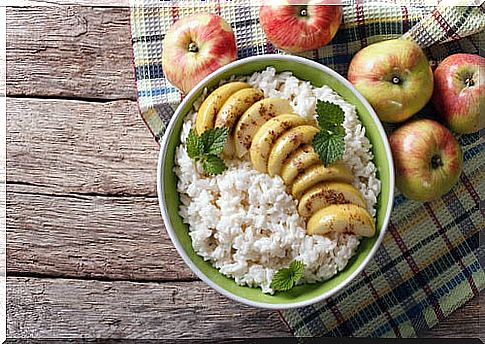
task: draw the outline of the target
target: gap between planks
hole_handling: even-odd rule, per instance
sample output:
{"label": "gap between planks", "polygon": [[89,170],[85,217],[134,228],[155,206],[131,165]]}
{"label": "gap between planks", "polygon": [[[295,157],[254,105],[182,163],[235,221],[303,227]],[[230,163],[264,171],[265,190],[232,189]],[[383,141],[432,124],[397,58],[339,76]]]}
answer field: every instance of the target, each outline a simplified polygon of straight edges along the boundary
{"label": "gap between planks", "polygon": [[[8,330],[9,337],[74,337],[82,335],[89,338],[133,338],[137,336],[145,338],[188,338],[208,336],[230,338],[242,336],[255,337],[291,335],[290,329],[285,325],[278,312],[250,307],[235,302],[220,295],[199,280],[189,284],[176,282],[161,285],[153,283],[87,281],[63,279],[41,279],[21,277],[7,277],[7,311],[9,315]],[[484,316],[484,308],[479,306],[485,299],[484,292],[467,303],[431,330],[419,333],[419,337],[473,338],[483,338],[479,318]],[[113,332],[112,323],[122,324]],[[160,327],[161,322],[169,325]]]}
{"label": "gap between planks", "polygon": [[25,191],[18,190],[15,192],[19,194],[34,195],[38,195],[50,197],[71,198],[86,200],[90,197],[107,197],[105,198],[114,197],[141,198],[155,199],[159,198],[155,195],[136,195],[119,193],[111,194],[107,193],[85,192],[70,192],[64,193],[53,190],[49,186],[25,182],[10,181],[6,181],[7,187],[11,185],[19,186],[19,188],[26,187]]}
{"label": "gap between planks", "polygon": [[177,282],[160,285],[155,283],[109,282],[54,279],[38,279],[18,277],[7,277],[7,311],[9,318],[7,325],[7,336],[21,338],[77,338],[142,338],[146,339],[201,338],[215,338],[291,336],[291,332],[281,320],[277,311],[254,308],[233,301],[217,293],[202,282],[182,283]]}
{"label": "gap between planks", "polygon": [[116,98],[116,99],[89,97],[76,96],[56,95],[50,95],[34,94],[30,95],[22,94],[7,95],[8,98],[21,99],[41,100],[64,101],[86,102],[89,103],[99,103],[101,104],[112,103],[116,101],[132,101],[137,102],[137,100],[132,98]]}
{"label": "gap between planks", "polygon": [[82,199],[60,196],[56,197],[46,196],[34,193],[35,188],[23,185],[7,185],[7,244],[8,274],[21,273],[115,280],[151,280],[155,281],[185,279],[192,279],[196,277],[178,255],[164,227],[157,199],[140,197],[86,197]]}
{"label": "gap between planks", "polygon": [[7,7],[6,15],[7,27],[6,63],[8,72],[6,77],[7,95],[46,96],[54,96],[109,99],[136,99],[136,90],[133,71],[129,8],[119,7],[59,6],[42,6],[40,7]]}
{"label": "gap between planks", "polygon": [[107,103],[46,99],[7,97],[7,182],[28,185],[40,185],[50,189],[49,193],[121,196],[137,196],[156,197],[156,176],[159,148],[140,117],[136,102],[129,100],[111,101]]}
{"label": "gap between planks", "polygon": [[58,280],[56,279],[69,280],[89,281],[108,282],[122,282],[145,283],[154,283],[158,284],[171,283],[190,283],[194,282],[201,281],[199,278],[193,277],[189,277],[169,279],[144,279],[140,278],[136,279],[122,278],[113,278],[100,276],[96,277],[86,276],[80,276],[65,274],[60,275],[50,274],[46,274],[31,272],[15,272],[11,273],[7,272],[6,277],[11,277],[45,279]]}

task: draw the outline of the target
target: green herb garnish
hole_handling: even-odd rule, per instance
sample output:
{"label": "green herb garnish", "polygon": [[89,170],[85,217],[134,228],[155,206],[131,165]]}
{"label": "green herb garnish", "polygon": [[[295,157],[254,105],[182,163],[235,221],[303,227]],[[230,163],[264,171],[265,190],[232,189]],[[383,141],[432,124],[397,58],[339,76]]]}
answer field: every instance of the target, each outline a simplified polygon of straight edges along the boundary
{"label": "green herb garnish", "polygon": [[312,146],[325,166],[329,165],[342,158],[345,147],[345,131],[343,126],[344,118],[345,118],[344,113],[340,106],[329,102],[318,100],[316,109],[317,113],[317,120],[320,130],[313,139]]}
{"label": "green herb garnish", "polygon": [[290,264],[288,268],[282,268],[277,271],[273,277],[272,281],[270,285],[271,288],[276,291],[287,291],[291,289],[301,277],[304,271],[304,265],[301,261],[295,260]]}
{"label": "green herb garnish", "polygon": [[205,172],[211,175],[219,174],[226,170],[227,167],[222,159],[217,155],[222,152],[229,133],[229,128],[211,128],[204,131],[199,137],[192,128],[191,128],[186,141],[186,148],[189,157],[197,162],[200,161]]}

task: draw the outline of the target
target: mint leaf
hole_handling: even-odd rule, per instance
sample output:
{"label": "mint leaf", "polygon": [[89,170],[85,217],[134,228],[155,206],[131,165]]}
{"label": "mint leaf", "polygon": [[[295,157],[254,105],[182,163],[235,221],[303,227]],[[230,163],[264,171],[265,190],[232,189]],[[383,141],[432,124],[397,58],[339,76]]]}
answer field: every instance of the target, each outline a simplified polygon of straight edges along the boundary
{"label": "mint leaf", "polygon": [[345,148],[344,135],[339,133],[331,133],[327,131],[322,130],[316,134],[313,139],[312,144],[320,159],[325,166],[329,165],[341,159]]}
{"label": "mint leaf", "polygon": [[340,106],[326,101],[322,101],[318,100],[316,109],[317,113],[317,119],[319,127],[326,130],[334,132],[334,129],[338,131],[343,130],[343,124],[345,116],[343,111]]}
{"label": "mint leaf", "polygon": [[317,121],[321,131],[315,135],[312,142],[312,146],[325,166],[329,165],[342,158],[345,147],[345,131],[343,124],[345,117],[344,113],[341,107],[332,103],[318,100],[316,109],[317,113]]}
{"label": "mint leaf", "polygon": [[195,130],[191,129],[186,140],[186,147],[188,155],[191,159],[196,159],[200,158],[200,156],[204,154],[204,145],[201,139],[196,135]]}
{"label": "mint leaf", "polygon": [[186,147],[188,155],[190,158],[196,161],[200,161],[205,172],[211,175],[221,174],[227,167],[222,159],[217,156],[219,154],[223,151],[225,143],[228,137],[229,129],[227,128],[210,128],[202,133],[202,135],[198,136],[195,131],[191,129],[186,140]]}
{"label": "mint leaf", "polygon": [[297,280],[301,277],[304,271],[304,263],[300,261],[296,260],[290,264],[290,269],[292,269],[294,273]]}
{"label": "mint leaf", "polygon": [[216,175],[221,173],[227,169],[227,167],[224,162],[221,158],[215,155],[211,154],[204,156],[202,160],[202,166],[205,172],[206,172],[211,175]]}
{"label": "mint leaf", "polygon": [[229,133],[229,128],[210,128],[203,132],[201,136],[202,141],[204,146],[204,152],[207,154],[212,154],[216,155],[222,152]]}
{"label": "mint leaf", "polygon": [[277,271],[273,277],[272,281],[270,285],[271,288],[276,291],[287,291],[291,289],[301,277],[304,271],[304,264],[300,261],[295,260],[290,264],[288,268],[283,268]]}

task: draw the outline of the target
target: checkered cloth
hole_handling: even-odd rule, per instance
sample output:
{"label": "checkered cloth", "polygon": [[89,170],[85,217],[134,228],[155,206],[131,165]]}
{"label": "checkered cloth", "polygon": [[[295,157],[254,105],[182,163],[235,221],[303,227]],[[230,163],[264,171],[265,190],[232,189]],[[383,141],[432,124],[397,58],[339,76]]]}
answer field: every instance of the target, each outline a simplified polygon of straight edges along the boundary
{"label": "checkered cloth", "polygon": [[[395,199],[393,215],[385,238],[375,257],[366,268],[347,288],[326,301],[299,309],[284,311],[283,315],[296,336],[342,336],[413,337],[421,330],[430,328],[473,297],[485,287],[485,273],[480,263],[484,258],[483,247],[479,247],[479,232],[485,225],[479,204],[485,190],[485,183],[482,172],[485,168],[484,142],[477,133],[459,137],[464,153],[465,166],[459,182],[451,191],[440,199],[430,203],[413,202],[398,194]],[[328,46],[302,55],[328,66],[345,76],[351,58],[361,48],[378,41],[403,36],[420,44],[432,60],[440,61],[446,56],[456,52],[478,53],[483,41],[481,33],[485,27],[485,6],[448,7],[444,6],[422,6],[420,1],[383,2],[356,0],[344,1],[343,22],[337,34]],[[282,53],[267,41],[258,21],[259,4],[256,0],[208,1],[183,1],[131,0],[131,20],[134,61],[139,104],[142,117],[156,139],[160,139],[169,120],[181,99],[180,93],[164,77],[161,64],[161,50],[163,37],[168,28],[179,18],[194,12],[217,12],[230,23],[236,35],[239,58],[269,53]]]}

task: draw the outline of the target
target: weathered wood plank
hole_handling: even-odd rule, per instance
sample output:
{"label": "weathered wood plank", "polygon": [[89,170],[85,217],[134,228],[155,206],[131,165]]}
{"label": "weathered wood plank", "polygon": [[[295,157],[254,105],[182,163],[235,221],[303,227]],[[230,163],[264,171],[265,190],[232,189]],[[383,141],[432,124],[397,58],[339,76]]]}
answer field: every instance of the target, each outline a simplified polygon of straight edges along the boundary
{"label": "weathered wood plank", "polygon": [[18,185],[7,185],[7,247],[8,273],[39,274],[51,276],[64,276],[88,278],[138,280],[158,280],[193,279],[196,278],[178,255],[165,230],[156,198],[134,197],[113,197],[44,195],[50,189]]}
{"label": "weathered wood plank", "polygon": [[90,6],[97,7],[95,6],[110,7],[129,7],[129,0],[18,0],[12,1],[8,0],[7,3],[8,6],[16,7],[29,6],[66,6],[70,5],[81,6]]}
{"label": "weathered wood plank", "polygon": [[[26,337],[73,338],[77,337],[130,338],[217,338],[285,336],[290,334],[276,312],[260,310],[238,304],[218,294],[201,282],[148,283],[87,281],[62,279],[44,279],[9,277],[7,281],[7,309],[8,315],[7,330],[10,337]],[[469,302],[432,330],[421,333],[420,337],[470,338],[484,338],[480,330],[480,320],[485,314],[480,304],[485,302],[485,293]]]}
{"label": "weathered wood plank", "polygon": [[106,103],[98,103],[78,101],[7,98],[7,181],[40,185],[51,187],[51,191],[119,195],[156,195],[156,169],[158,154],[158,147],[138,114],[138,109],[135,101],[118,101]]}
{"label": "weathered wood plank", "polygon": [[7,282],[7,292],[9,296],[7,303],[8,316],[7,337],[82,338],[142,338],[146,339],[201,338],[211,339],[216,338],[286,336],[291,335],[275,311],[269,311],[245,306],[225,298],[201,282],[156,283],[110,282],[51,279],[41,279],[8,277]]}
{"label": "weathered wood plank", "polygon": [[485,328],[483,324],[485,317],[485,292],[482,291],[479,296],[474,298],[457,310],[435,327],[428,331],[424,331],[418,335],[424,338],[438,337],[447,338],[480,338],[482,341],[485,340]]}
{"label": "weathered wood plank", "polygon": [[50,6],[48,7],[23,7],[7,8],[7,94],[12,95],[47,96],[56,96],[113,99],[134,99],[136,95],[132,63],[132,52],[130,40],[129,8],[112,8],[68,6]]}

